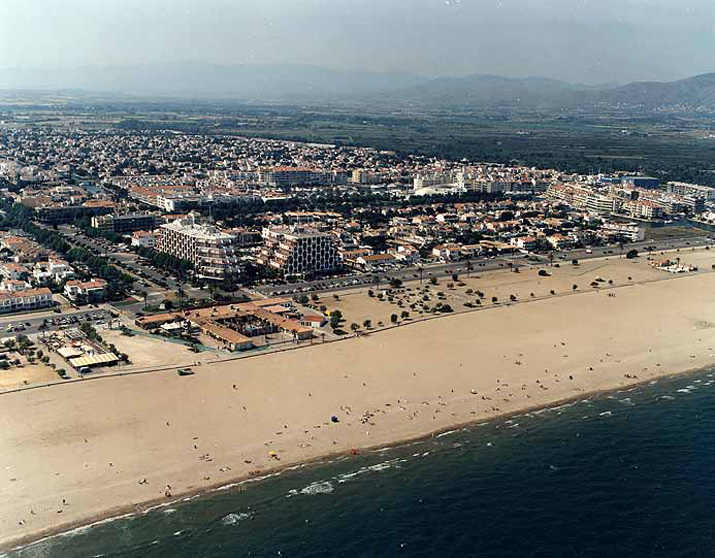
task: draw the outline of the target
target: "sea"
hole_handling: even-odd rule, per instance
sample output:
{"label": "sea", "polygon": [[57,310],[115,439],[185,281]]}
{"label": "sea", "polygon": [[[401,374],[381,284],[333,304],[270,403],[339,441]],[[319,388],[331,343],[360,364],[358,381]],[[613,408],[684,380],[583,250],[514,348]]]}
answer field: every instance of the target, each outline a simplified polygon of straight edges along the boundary
{"label": "sea", "polygon": [[227,558],[240,557],[457,557],[506,558],[703,557],[715,555],[715,371],[706,371],[670,378],[626,390],[585,397],[574,402],[477,424],[395,447],[388,447],[287,470],[268,478],[235,484],[203,495],[63,533],[2,555],[6,558],[55,557]]}

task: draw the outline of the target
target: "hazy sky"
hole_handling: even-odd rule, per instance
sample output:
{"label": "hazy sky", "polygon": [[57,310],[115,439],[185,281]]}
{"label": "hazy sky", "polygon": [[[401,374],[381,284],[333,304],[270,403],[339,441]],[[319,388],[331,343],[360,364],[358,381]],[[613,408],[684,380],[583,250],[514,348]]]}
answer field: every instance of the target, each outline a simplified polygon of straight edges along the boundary
{"label": "hazy sky", "polygon": [[715,0],[0,0],[0,67],[72,67],[84,65],[128,65],[188,61],[259,64],[296,63],[336,67],[403,71],[432,75],[462,75],[472,73],[490,73],[515,76],[539,75],[589,83],[643,79],[672,79],[715,70]]}

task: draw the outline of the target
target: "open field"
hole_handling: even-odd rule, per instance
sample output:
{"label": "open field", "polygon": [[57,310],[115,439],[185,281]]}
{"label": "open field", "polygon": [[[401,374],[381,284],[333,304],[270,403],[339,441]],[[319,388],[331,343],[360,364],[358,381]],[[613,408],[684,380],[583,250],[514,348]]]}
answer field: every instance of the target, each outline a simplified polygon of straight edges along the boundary
{"label": "open field", "polygon": [[[392,314],[397,314],[400,322],[404,321],[401,315],[404,310],[409,313],[409,320],[431,316],[437,304],[448,304],[454,312],[458,312],[487,307],[511,302],[511,295],[516,296],[516,302],[535,299],[556,297],[583,291],[608,289],[668,278],[668,274],[649,265],[649,258],[657,260],[679,256],[683,264],[692,264],[708,270],[715,261],[715,252],[700,248],[682,250],[678,252],[654,252],[651,257],[646,254],[632,260],[619,256],[582,261],[575,265],[568,261],[557,262],[559,267],[525,266],[517,273],[507,269],[480,274],[478,267],[469,275],[459,272],[457,282],[452,278],[452,274],[425,274],[421,286],[419,281],[411,281],[396,289],[391,289],[384,281],[379,289],[373,286],[340,294],[337,301],[330,295],[323,295],[316,305],[326,305],[329,311],[340,310],[345,320],[343,329],[348,330],[351,323],[356,323],[361,326],[366,319],[372,320],[372,328],[379,327],[379,322],[390,326]],[[540,269],[545,269],[549,276],[539,276]],[[367,294],[371,289],[376,296],[371,297]],[[377,295],[383,293],[382,301]],[[464,304],[472,304],[471,309]],[[480,299],[478,292],[484,294]],[[431,283],[434,278],[437,285]]]}
{"label": "open field", "polygon": [[42,364],[26,364],[21,367],[16,367],[6,370],[0,370],[0,390],[9,389],[20,387],[25,385],[40,384],[57,381],[59,379],[57,373],[51,368]]}
{"label": "open field", "polygon": [[649,228],[645,230],[646,240],[661,241],[676,238],[685,238],[702,236],[702,230],[689,227],[671,227]]}
{"label": "open field", "polygon": [[[137,334],[130,337],[122,334],[117,330],[102,330],[101,335],[108,344],[114,344],[120,351],[129,355],[131,364],[127,366],[122,366],[121,369],[126,371],[138,368],[149,368],[175,365],[179,366],[192,364],[199,360],[205,361],[217,358],[215,353],[206,351],[199,353],[194,353],[185,345],[175,342],[167,341],[147,335]],[[117,371],[113,367],[105,371]]]}
{"label": "open field", "polygon": [[[610,290],[588,289],[573,295],[548,297],[521,304],[490,306],[482,311],[458,314],[308,348],[194,367],[197,375],[183,378],[170,371],[68,383],[49,388],[0,395],[0,492],[0,532],[3,543],[152,501],[168,499],[327,454],[392,443],[469,422],[576,397],[597,390],[610,389],[715,364],[715,275],[708,266],[715,262],[709,251],[692,252],[703,272],[677,276],[649,269],[644,261],[609,260],[577,267],[556,268],[549,282],[567,287],[580,272],[584,281],[596,273],[622,284]],[[505,275],[500,280],[513,279],[515,284],[497,286],[498,276],[475,279],[487,292],[544,290],[535,272]]]}

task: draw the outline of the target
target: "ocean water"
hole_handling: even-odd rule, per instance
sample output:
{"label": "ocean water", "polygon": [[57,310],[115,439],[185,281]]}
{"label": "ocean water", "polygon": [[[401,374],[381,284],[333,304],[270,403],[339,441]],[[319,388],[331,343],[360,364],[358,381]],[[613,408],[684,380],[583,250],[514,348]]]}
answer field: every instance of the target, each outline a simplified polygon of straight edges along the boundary
{"label": "ocean water", "polygon": [[572,404],[489,422],[399,447],[338,459],[328,463],[294,469],[262,481],[245,483],[186,501],[66,533],[8,553],[6,557],[227,557],[468,557],[711,557],[715,552],[715,379],[712,370],[622,391],[583,399]]}

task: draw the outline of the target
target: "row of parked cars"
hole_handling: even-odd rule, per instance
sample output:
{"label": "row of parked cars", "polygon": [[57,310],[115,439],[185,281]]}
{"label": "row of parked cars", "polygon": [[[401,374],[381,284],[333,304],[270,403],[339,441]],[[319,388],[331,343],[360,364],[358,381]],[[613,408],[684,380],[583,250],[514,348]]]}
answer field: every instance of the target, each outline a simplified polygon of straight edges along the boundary
{"label": "row of parked cars", "polygon": [[102,311],[94,313],[87,313],[83,315],[75,315],[57,318],[51,318],[46,321],[50,325],[65,325],[76,324],[83,320],[90,322],[95,321],[99,322],[107,317],[106,312]]}
{"label": "row of parked cars", "polygon": [[277,290],[271,291],[275,295],[283,295],[294,294],[319,290],[324,290],[334,288],[342,288],[364,284],[370,284],[373,279],[360,277],[362,278],[347,279],[338,281],[317,283],[291,289]]}
{"label": "row of parked cars", "polygon": [[6,328],[6,332],[15,332],[24,331],[27,327],[31,326],[30,322],[25,322],[24,324],[21,322],[16,325],[11,323],[8,324]]}

